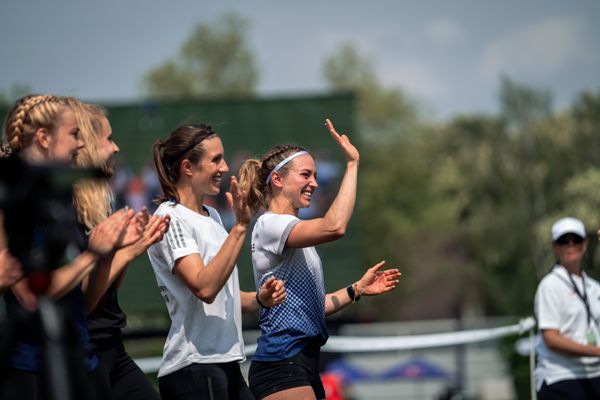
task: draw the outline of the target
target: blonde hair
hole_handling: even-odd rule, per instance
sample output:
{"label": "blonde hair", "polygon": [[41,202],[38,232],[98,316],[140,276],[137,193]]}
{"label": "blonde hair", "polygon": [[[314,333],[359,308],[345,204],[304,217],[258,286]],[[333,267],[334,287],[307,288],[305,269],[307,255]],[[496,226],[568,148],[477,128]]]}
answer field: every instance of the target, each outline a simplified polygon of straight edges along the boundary
{"label": "blonde hair", "polygon": [[[267,209],[272,195],[270,185],[266,183],[266,179],[274,168],[287,157],[296,152],[306,150],[300,146],[291,144],[277,145],[273,147],[264,155],[260,159],[248,159],[242,165],[239,172],[240,178],[239,180],[240,188],[247,193],[247,199],[248,205],[253,212],[257,212],[261,207]],[[287,173],[288,165],[284,165],[278,171],[282,173]]]}
{"label": "blonde hair", "polygon": [[7,115],[4,125],[3,134],[3,145],[0,151],[0,157],[6,157],[14,154],[18,154],[23,150],[32,144],[37,130],[43,128],[54,134],[60,121],[60,117],[67,107],[65,98],[52,95],[28,95],[16,101],[14,105]]}
{"label": "blonde hair", "polygon": [[[102,160],[97,150],[97,144],[102,134],[103,126],[102,122],[106,115],[105,111],[101,106],[84,103],[74,97],[67,97],[66,102],[75,114],[81,138],[85,145],[79,152],[76,161],[77,167],[91,167],[100,168],[106,171],[106,160]],[[113,196],[108,180],[84,180],[74,184],[74,201],[80,222],[90,230],[107,218],[111,214]]]}

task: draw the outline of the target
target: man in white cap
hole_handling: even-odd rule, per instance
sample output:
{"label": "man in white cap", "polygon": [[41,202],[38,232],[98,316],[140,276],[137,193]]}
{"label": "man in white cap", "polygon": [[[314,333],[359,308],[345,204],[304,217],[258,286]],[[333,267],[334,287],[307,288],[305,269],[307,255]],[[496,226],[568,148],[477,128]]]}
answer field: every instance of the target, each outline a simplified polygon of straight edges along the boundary
{"label": "man in white cap", "polygon": [[600,337],[598,322],[600,315],[600,284],[583,272],[581,264],[587,248],[586,230],[583,223],[579,219],[567,217],[556,221],[551,229],[552,247],[557,261],[551,272],[543,278],[538,287],[535,297],[535,312],[540,333],[536,343],[537,362],[535,374],[539,400],[550,399],[600,399],[600,348],[598,344]]}

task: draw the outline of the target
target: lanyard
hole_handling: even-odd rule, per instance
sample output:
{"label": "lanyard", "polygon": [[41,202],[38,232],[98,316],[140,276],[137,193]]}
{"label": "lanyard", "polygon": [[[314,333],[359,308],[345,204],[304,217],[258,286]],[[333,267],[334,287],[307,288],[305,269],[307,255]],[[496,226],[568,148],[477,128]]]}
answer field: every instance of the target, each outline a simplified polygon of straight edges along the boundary
{"label": "lanyard", "polygon": [[[587,322],[589,327],[591,319],[591,313],[589,305],[585,282],[584,274],[582,272],[581,276],[583,289],[583,295],[579,290],[572,277],[570,272],[566,270],[573,289],[577,295],[582,301],[584,303],[587,315]],[[568,283],[559,275],[557,276],[568,285]]]}

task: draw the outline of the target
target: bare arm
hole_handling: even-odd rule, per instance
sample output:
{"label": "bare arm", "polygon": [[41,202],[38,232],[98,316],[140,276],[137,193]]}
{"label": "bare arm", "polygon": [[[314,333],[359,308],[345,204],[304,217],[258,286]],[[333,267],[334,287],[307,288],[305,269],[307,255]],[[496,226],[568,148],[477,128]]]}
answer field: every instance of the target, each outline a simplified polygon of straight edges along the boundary
{"label": "bare arm", "polygon": [[62,297],[80,283],[91,271],[100,257],[105,257],[112,253],[115,247],[122,238],[128,223],[134,212],[117,212],[94,228],[89,240],[88,249],[75,258],[71,263],[59,268],[52,272],[52,281],[48,289],[47,294],[50,298],[56,299]]}
{"label": "bare arm", "polygon": [[312,246],[332,241],[337,239],[344,235],[355,205],[359,158],[359,153],[349,140],[347,136],[338,134],[330,121],[326,119],[326,124],[332,137],[336,142],[340,148],[346,159],[346,169],[337,195],[326,213],[324,217],[299,222],[291,231],[286,243],[286,247],[299,248]]}
{"label": "bare arm", "polygon": [[170,221],[169,217],[154,216],[148,220],[145,220],[145,226],[141,237],[135,242],[116,251],[113,256],[107,257],[102,259],[99,264],[83,283],[85,309],[87,313],[93,311],[108,288],[117,280],[121,282],[127,267],[133,260],[143,253],[153,244],[161,240],[168,227]]}
{"label": "bare arm", "polygon": [[212,303],[219,292],[225,284],[234,268],[245,239],[248,227],[252,217],[252,213],[247,204],[246,194],[242,192],[238,185],[236,176],[231,176],[231,182],[230,191],[226,193],[227,199],[236,216],[236,222],[215,257],[206,266],[199,254],[192,254],[181,258],[176,261],[173,271],[199,299],[207,303]]}
{"label": "bare arm", "polygon": [[[271,307],[283,303],[286,298],[286,292],[284,282],[273,277],[271,277],[264,282],[259,291],[259,295],[258,296],[261,304],[266,307]],[[240,291],[242,313],[255,312],[259,310],[261,306],[256,299],[256,292],[246,292]]]}
{"label": "bare arm", "polygon": [[548,348],[554,351],[562,353],[568,356],[579,357],[600,357],[600,347],[587,344],[587,345],[578,343],[560,334],[559,330],[553,329],[541,329],[542,336]]}
{"label": "bare arm", "polygon": [[[386,293],[393,290],[399,282],[400,272],[396,269],[390,269],[383,271],[378,270],[385,264],[385,260],[368,269],[360,280],[352,284],[357,297],[366,296],[372,296]],[[344,288],[326,295],[325,304],[325,315],[330,315],[335,313],[352,303],[354,299],[350,297],[346,288]]]}

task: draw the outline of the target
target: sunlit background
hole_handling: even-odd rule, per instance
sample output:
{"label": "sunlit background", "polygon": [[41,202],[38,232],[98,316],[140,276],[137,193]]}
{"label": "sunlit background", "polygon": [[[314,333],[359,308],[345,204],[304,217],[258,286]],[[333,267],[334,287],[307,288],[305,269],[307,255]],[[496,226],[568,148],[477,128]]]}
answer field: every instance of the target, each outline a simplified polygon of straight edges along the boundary
{"label": "sunlit background", "polygon": [[[271,143],[291,141],[308,145],[321,162],[323,198],[305,216],[320,215],[335,193],[342,165],[322,126],[322,119],[332,115],[359,145],[362,159],[358,203],[348,234],[339,247],[327,245],[321,251],[329,291],[357,279],[366,267],[384,258],[404,273],[396,292],[379,298],[368,298],[330,319],[332,333],[372,336],[429,333],[512,324],[533,313],[533,297],[537,283],[553,264],[548,227],[556,219],[567,214],[582,219],[592,236],[600,225],[600,3],[596,1],[379,1],[277,2],[108,0],[95,2],[69,0],[0,2],[0,115],[20,96],[33,92],[76,96],[106,106],[120,147],[120,174],[115,184],[118,205],[148,205],[157,188],[149,160],[152,141],[167,134],[180,122],[200,119],[217,125],[234,169],[243,158],[265,151]],[[446,398],[456,388],[464,398],[503,399],[529,397],[528,360],[513,351],[514,337],[462,347],[373,353],[365,356],[338,353],[325,357],[324,370],[335,361],[351,364],[380,378],[346,377],[344,390],[355,399]],[[135,357],[159,356],[168,319],[146,257],[131,266],[119,300],[129,315],[128,350]],[[242,288],[252,290],[250,261],[246,252],[239,262]],[[600,276],[600,262],[592,245],[585,264],[591,276]],[[256,316],[245,317],[250,342],[255,338]],[[388,371],[412,361],[405,376]]]}

